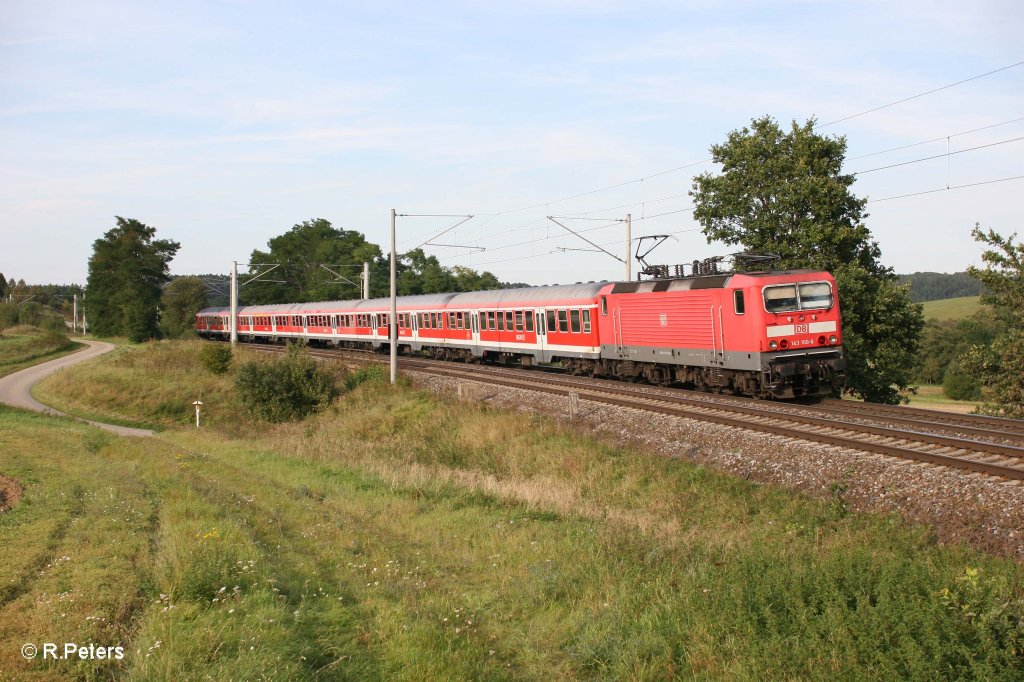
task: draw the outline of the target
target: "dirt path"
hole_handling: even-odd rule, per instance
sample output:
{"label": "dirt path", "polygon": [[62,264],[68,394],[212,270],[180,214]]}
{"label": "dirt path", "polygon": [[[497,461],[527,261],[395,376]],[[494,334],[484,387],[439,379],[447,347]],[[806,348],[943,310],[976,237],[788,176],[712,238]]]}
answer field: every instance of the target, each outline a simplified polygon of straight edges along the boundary
{"label": "dirt path", "polygon": [[[64,413],[49,407],[35,400],[31,394],[31,388],[45,377],[63,368],[91,359],[115,349],[113,344],[93,340],[75,339],[89,346],[87,349],[21,370],[0,379],[0,402],[16,407],[59,416],[69,416]],[[142,437],[155,435],[153,431],[107,424],[85,419],[80,420],[118,435]]]}

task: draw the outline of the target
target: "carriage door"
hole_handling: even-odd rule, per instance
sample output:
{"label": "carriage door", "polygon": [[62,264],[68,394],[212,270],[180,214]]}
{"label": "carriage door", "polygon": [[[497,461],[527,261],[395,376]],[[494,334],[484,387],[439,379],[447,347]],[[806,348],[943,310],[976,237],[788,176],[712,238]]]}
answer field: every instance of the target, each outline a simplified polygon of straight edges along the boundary
{"label": "carriage door", "polygon": [[479,323],[479,312],[474,310],[471,314],[471,325],[472,337],[474,346],[479,346],[480,342]]}
{"label": "carriage door", "polygon": [[537,309],[534,311],[535,319],[536,341],[541,354],[541,361],[544,362],[548,361],[547,346],[546,314],[544,309]]}
{"label": "carriage door", "polygon": [[378,331],[378,317],[377,313],[371,313],[370,316],[371,330],[371,334],[372,338],[376,338]]}

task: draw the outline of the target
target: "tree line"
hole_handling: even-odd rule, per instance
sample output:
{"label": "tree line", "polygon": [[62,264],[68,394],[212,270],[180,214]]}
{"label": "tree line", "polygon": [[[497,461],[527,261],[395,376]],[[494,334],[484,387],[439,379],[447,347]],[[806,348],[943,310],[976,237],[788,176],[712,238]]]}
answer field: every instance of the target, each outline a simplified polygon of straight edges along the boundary
{"label": "tree line", "polygon": [[[94,242],[85,292],[92,331],[101,336],[125,336],[134,341],[163,337],[175,338],[191,332],[196,312],[204,307],[228,304],[228,275],[171,277],[169,266],[181,245],[176,240],[156,238],[156,229],[136,220],[115,216],[115,226]],[[389,259],[378,245],[368,241],[360,232],[336,228],[326,219],[313,219],[294,225],[290,230],[269,240],[267,250],[253,249],[248,270],[266,275],[240,278],[239,305],[248,305],[353,299],[361,297],[360,275],[364,261],[370,264],[370,297],[386,296],[389,291]],[[417,249],[401,255],[397,264],[397,286],[399,295],[424,294],[506,288],[526,285],[500,281],[494,274],[460,266],[450,268],[441,265],[437,258]]]}
{"label": "tree line", "polygon": [[929,301],[980,295],[982,291],[982,283],[967,272],[951,273],[918,272],[910,274],[898,275],[900,283],[908,286],[911,302],[920,303]]}

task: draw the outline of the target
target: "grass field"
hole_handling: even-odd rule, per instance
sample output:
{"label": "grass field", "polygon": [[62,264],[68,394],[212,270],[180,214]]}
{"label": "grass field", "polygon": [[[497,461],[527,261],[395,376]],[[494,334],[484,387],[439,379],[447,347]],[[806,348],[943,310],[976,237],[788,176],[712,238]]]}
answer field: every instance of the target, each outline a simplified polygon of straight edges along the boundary
{"label": "grass field", "polygon": [[[936,546],[930,532],[889,518],[847,512],[839,486],[833,501],[813,501],[674,460],[620,448],[537,417],[435,398],[407,386],[364,383],[327,411],[296,424],[256,427],[235,411],[225,379],[204,377],[195,365],[194,344],[152,344],[63,372],[105,381],[72,398],[95,413],[124,409],[126,419],[140,418],[180,389],[166,367],[175,366],[223,409],[202,431],[173,424],[155,439],[120,439],[78,423],[0,408],[0,472],[25,484],[23,502],[0,517],[0,679],[335,679],[1019,679],[1024,672],[1024,567],[962,548]],[[18,652],[23,643],[46,640],[126,647],[122,661],[24,661]]]}
{"label": "grass field", "polygon": [[918,385],[916,394],[909,396],[910,400],[909,405],[915,407],[967,414],[972,412],[981,405],[982,401],[955,400],[948,398],[943,391],[943,387],[939,385]]}
{"label": "grass field", "polygon": [[17,326],[0,331],[0,376],[4,376],[33,365],[71,353],[83,347],[83,345],[70,340],[62,333],[46,331],[30,326]]}
{"label": "grass field", "polygon": [[970,296],[942,300],[930,301],[923,303],[925,319],[958,320],[969,317],[983,308],[979,296]]}

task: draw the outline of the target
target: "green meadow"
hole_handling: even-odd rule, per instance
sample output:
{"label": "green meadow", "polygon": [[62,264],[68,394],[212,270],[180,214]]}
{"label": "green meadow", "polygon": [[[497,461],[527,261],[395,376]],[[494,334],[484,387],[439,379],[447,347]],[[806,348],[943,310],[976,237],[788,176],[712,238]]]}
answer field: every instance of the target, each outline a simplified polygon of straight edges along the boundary
{"label": "green meadow", "polygon": [[[21,502],[0,517],[0,679],[266,680],[347,679],[789,679],[1020,679],[1024,674],[1024,571],[1020,565],[962,547],[938,545],[929,529],[847,510],[839,485],[832,500],[817,501],[682,462],[619,446],[535,415],[502,411],[371,380],[346,393],[330,408],[299,423],[269,426],[251,422],[234,402],[230,376],[217,377],[201,369],[197,343],[162,343],[126,348],[48,379],[37,394],[62,398],[59,408],[163,427],[155,439],[121,439],[80,423],[0,408],[0,472],[25,488]],[[125,648],[121,661],[25,661],[19,650],[26,642],[72,642]],[[208,427],[189,426],[190,403],[199,392],[211,407]]]}
{"label": "green meadow", "polygon": [[82,344],[72,341],[64,333],[23,325],[0,330],[0,376],[4,376],[25,368],[75,351],[84,347]]}
{"label": "green meadow", "polygon": [[923,305],[925,319],[952,320],[959,320],[969,317],[983,308],[979,296],[970,296],[924,302]]}

